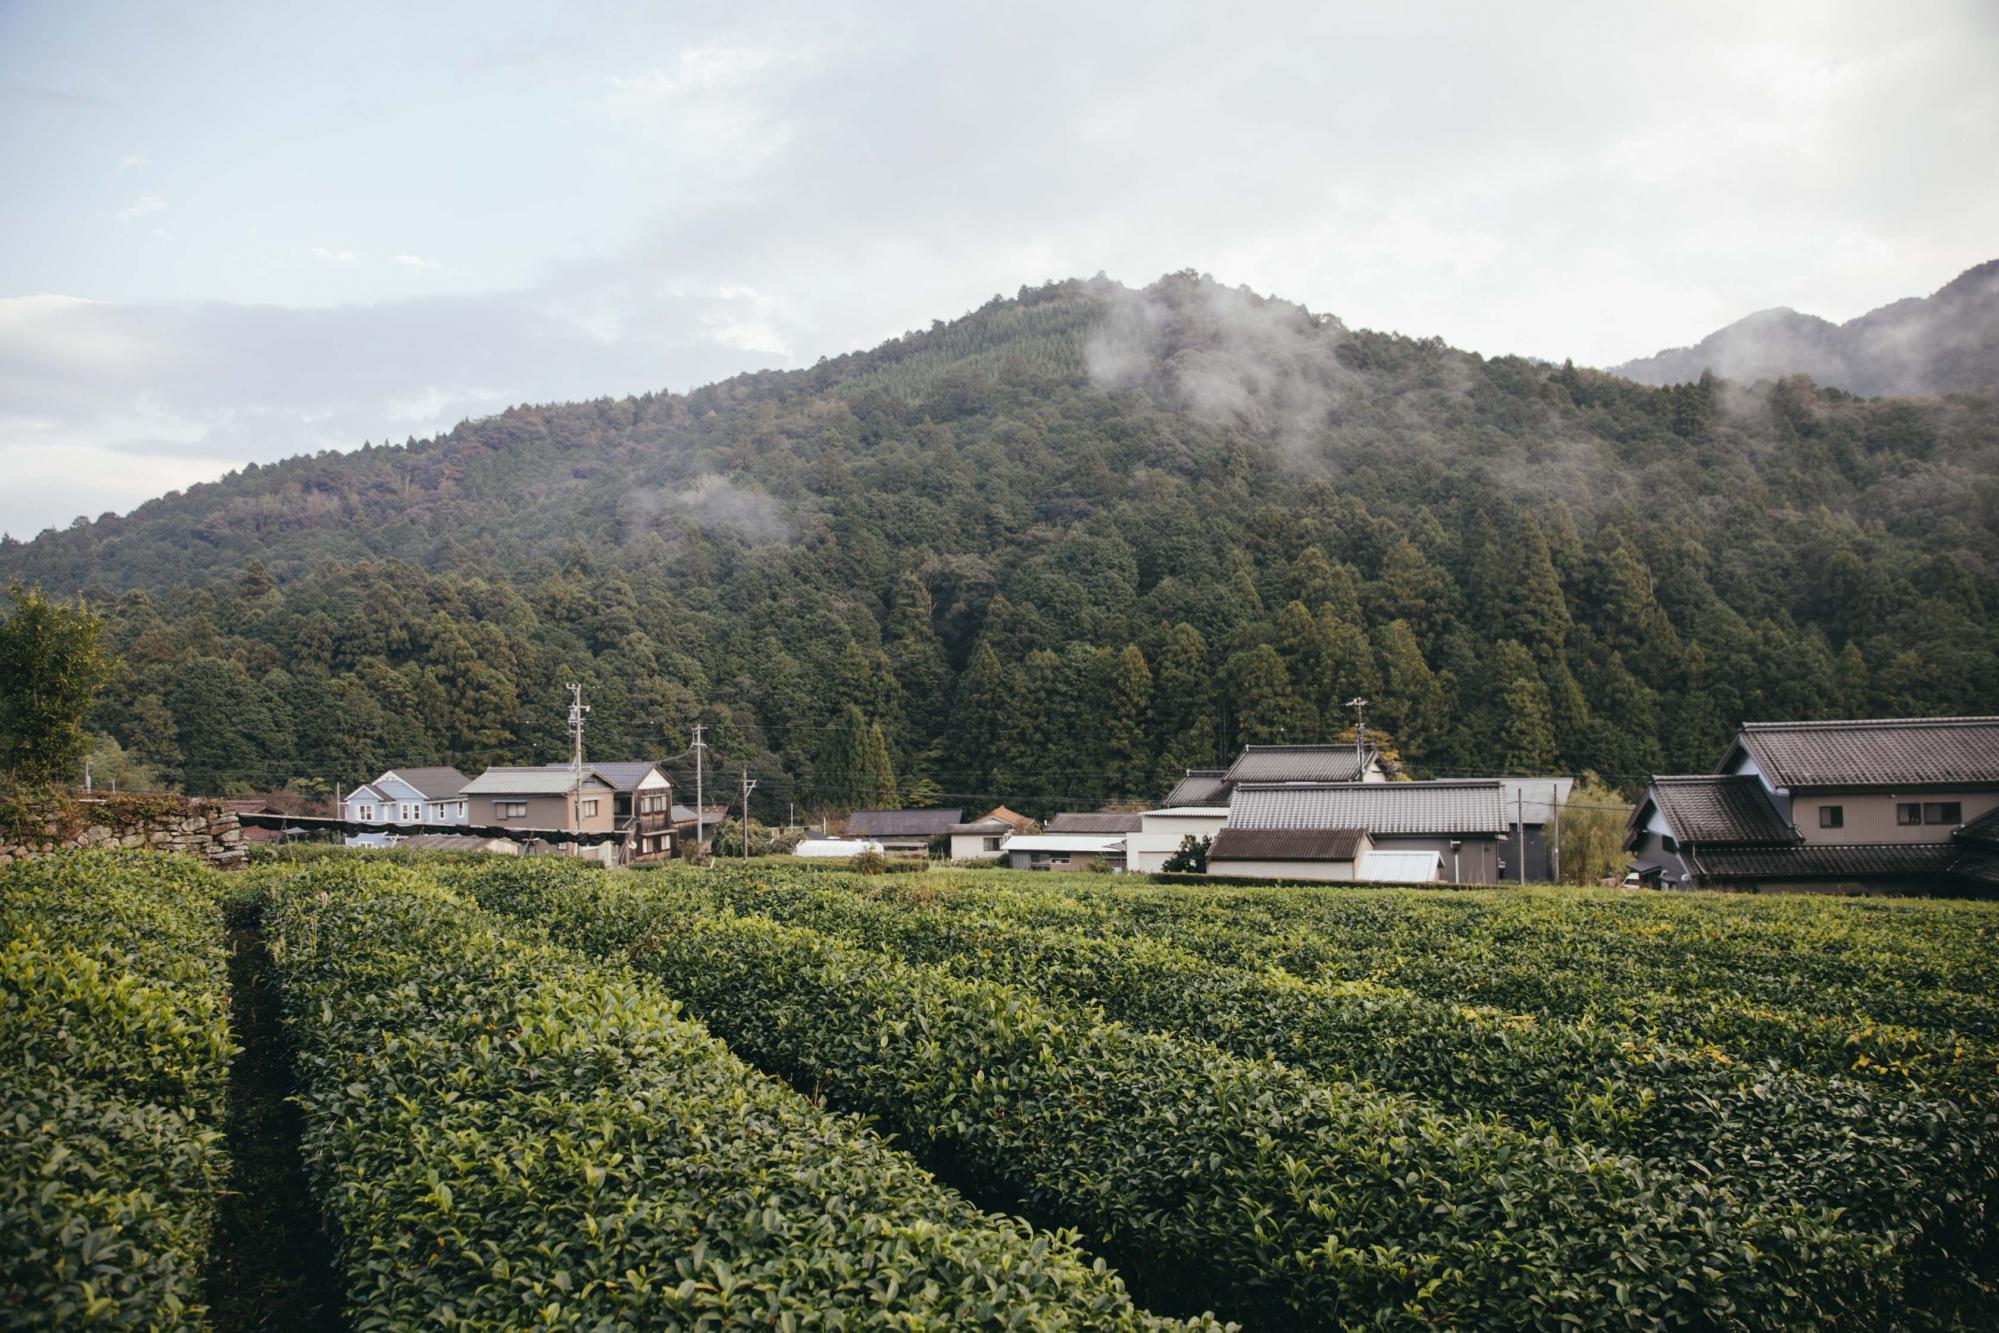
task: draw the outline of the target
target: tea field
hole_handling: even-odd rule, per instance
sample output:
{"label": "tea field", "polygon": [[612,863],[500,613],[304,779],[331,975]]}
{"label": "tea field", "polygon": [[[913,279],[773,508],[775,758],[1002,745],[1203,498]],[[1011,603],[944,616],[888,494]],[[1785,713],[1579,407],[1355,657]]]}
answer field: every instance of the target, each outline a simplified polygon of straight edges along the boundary
{"label": "tea field", "polygon": [[782,864],[601,872],[556,860],[320,856],[228,876],[141,853],[77,853],[0,869],[0,1326],[486,1328],[1985,1328],[1999,1283],[1999,905],[1532,890],[1214,889],[993,870],[860,876]]}

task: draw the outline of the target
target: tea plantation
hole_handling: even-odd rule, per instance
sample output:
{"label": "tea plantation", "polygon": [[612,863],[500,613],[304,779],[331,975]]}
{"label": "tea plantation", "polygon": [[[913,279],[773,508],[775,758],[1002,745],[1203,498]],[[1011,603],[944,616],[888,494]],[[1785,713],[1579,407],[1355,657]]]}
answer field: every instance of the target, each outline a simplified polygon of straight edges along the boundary
{"label": "tea plantation", "polygon": [[[1528,890],[1216,889],[989,871],[859,876],[780,864],[602,873],[559,860],[325,855],[228,876],[142,853],[79,853],[0,867],[0,1327],[697,1328],[1988,1328],[1999,1281],[1999,905]],[[283,1078],[262,1091],[246,1058],[267,1043]]]}

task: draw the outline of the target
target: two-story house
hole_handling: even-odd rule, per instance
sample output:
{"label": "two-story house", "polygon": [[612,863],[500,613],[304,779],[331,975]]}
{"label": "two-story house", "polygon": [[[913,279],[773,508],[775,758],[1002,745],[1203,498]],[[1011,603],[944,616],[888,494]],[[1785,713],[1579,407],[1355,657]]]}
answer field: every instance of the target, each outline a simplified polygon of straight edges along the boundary
{"label": "two-story house", "polygon": [[1999,717],[1744,724],[1713,774],[1656,776],[1628,822],[1624,845],[1641,882],[1665,887],[1916,892],[1968,890],[1964,828],[1999,809]]}
{"label": "two-story house", "polygon": [[624,857],[628,863],[664,859],[671,855],[673,842],[672,784],[658,763],[651,761],[594,762],[590,768],[614,786],[612,795],[614,827],[625,834]]}
{"label": "two-story house", "polygon": [[[462,792],[470,807],[470,823],[477,827],[611,834],[616,832],[615,784],[587,765],[580,772],[568,765],[490,768],[464,785]],[[619,846],[613,839],[573,849],[576,853],[614,863],[621,859]]]}
{"label": "two-story house", "polygon": [[462,792],[468,781],[461,771],[449,766],[395,768],[343,795],[341,817],[351,823],[381,826],[382,832],[350,834],[346,840],[348,846],[385,846],[397,841],[400,829],[413,832],[420,826],[461,825],[468,823],[468,803]]}

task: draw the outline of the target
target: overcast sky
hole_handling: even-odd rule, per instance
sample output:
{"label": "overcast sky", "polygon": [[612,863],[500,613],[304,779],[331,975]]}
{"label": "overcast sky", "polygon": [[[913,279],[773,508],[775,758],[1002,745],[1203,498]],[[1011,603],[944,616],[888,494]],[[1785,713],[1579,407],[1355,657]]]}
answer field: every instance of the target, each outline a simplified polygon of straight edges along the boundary
{"label": "overcast sky", "polygon": [[1135,286],[1189,266],[1369,327],[1429,335],[1475,350],[1608,364],[1688,342],[1754,309],[1784,304],[1839,320],[1934,287],[1999,251],[1999,7],[1992,3],[1359,4],[650,5],[513,3],[320,5],[0,0],[0,529],[23,537],[265,459],[432,431],[511,403],[694,386],[742,369],[803,364],[954,315],[1025,284],[1101,271]]}

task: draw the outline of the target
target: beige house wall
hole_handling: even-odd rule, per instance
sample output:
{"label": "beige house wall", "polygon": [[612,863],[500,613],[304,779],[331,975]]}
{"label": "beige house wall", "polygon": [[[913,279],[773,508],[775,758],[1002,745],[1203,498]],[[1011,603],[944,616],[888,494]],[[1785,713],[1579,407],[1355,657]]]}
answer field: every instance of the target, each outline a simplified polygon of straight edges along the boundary
{"label": "beige house wall", "polygon": [[[535,795],[530,796],[476,795],[468,798],[471,803],[470,823],[477,825],[502,825],[514,828],[606,832],[615,830],[612,794],[610,787],[585,783],[580,801],[586,809],[592,800],[596,800],[596,813],[581,816],[572,824],[572,806],[577,798],[569,792],[559,796]],[[498,814],[498,806],[509,803],[523,803],[527,808],[525,814],[503,818]]]}
{"label": "beige house wall", "polygon": [[[1798,832],[1808,844],[1831,845],[1887,843],[1935,843],[1947,841],[1957,824],[1926,824],[1904,825],[1897,822],[1897,805],[1907,803],[1958,802],[1962,808],[1962,822],[1969,822],[1999,806],[1999,791],[1945,791],[1920,793],[1811,794],[1792,797],[1792,819]],[[1820,827],[1820,807],[1841,806],[1844,821],[1840,828]]]}

